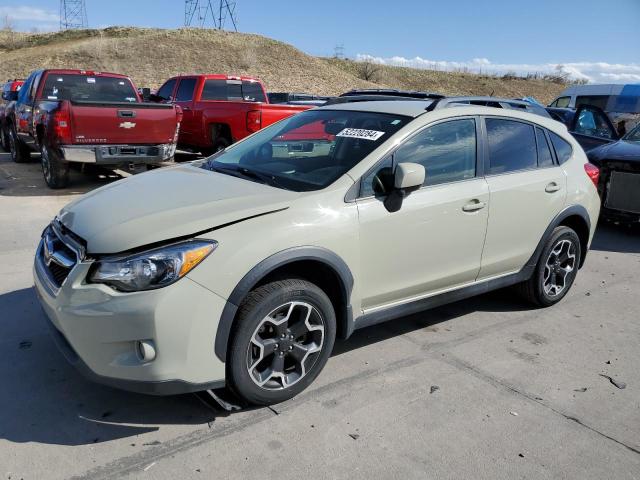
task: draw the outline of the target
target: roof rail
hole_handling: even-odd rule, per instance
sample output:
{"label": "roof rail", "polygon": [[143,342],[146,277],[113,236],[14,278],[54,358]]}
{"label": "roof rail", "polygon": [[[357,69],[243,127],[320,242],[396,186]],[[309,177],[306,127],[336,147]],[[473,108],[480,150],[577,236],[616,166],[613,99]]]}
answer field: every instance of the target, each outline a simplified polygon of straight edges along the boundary
{"label": "roof rail", "polygon": [[397,97],[412,99],[427,99],[444,98],[444,95],[432,92],[409,90],[387,89],[354,89],[340,95],[340,97],[371,95],[375,95]]}
{"label": "roof rail", "polygon": [[486,96],[459,96],[455,97],[449,97],[437,99],[431,104],[426,107],[426,111],[432,111],[438,109],[452,107],[458,107],[466,105],[484,106],[489,107],[524,111],[550,118],[551,117],[544,107],[527,101],[514,99]]}

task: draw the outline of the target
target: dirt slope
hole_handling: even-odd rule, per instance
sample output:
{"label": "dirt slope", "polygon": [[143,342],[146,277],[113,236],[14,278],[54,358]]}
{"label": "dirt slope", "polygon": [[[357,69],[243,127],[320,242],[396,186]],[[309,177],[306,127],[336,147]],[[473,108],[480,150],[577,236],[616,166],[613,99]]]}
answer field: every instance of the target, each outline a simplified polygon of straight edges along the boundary
{"label": "dirt slope", "polygon": [[270,91],[304,91],[332,96],[357,87],[377,87],[384,86],[436,91],[448,94],[491,94],[511,97],[532,95],[543,101],[550,101],[565,85],[539,80],[507,79],[463,73],[432,71],[395,67],[382,67],[373,79],[376,83],[360,80],[359,64],[351,61],[320,58],[308,55],[290,45],[258,35],[212,30],[190,29],[167,30],[121,27],[114,27],[101,30],[68,31],[44,34],[30,34],[0,31],[0,78],[25,77],[32,70],[45,67],[80,68],[129,74],[139,86],[157,87],[165,79],[178,73],[221,73],[253,75],[262,79]]}

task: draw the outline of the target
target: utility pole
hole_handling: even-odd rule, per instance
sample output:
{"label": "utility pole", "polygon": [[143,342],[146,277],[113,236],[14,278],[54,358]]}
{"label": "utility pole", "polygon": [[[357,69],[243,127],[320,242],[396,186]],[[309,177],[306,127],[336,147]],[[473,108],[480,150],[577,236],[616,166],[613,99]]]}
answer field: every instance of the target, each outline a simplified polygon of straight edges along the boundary
{"label": "utility pole", "polygon": [[232,0],[185,0],[185,6],[184,27],[190,27],[207,28],[208,26],[218,29],[224,29],[226,21],[230,21],[234,30],[237,31],[237,18],[235,13],[236,1]]}
{"label": "utility pole", "polygon": [[88,28],[88,23],[86,9],[85,0],[60,0],[60,30],[75,29],[84,29]]}

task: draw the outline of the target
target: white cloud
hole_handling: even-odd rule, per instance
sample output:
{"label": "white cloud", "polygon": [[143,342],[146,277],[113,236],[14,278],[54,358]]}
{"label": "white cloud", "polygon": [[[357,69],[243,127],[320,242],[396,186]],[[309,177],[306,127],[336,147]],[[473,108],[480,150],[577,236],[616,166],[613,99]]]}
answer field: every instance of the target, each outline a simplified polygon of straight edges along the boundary
{"label": "white cloud", "polygon": [[8,17],[11,21],[22,22],[45,23],[59,22],[59,15],[52,11],[34,7],[24,6],[8,6],[6,7],[0,7],[0,18]]}
{"label": "white cloud", "polygon": [[469,61],[437,61],[426,59],[421,57],[407,58],[401,56],[385,57],[379,57],[366,54],[357,54],[356,61],[368,61],[382,64],[426,69],[450,71],[468,71],[476,73],[503,74],[513,72],[519,75],[525,75],[529,73],[554,74],[561,72],[569,75],[574,80],[585,80],[592,83],[629,83],[640,82],[640,64],[633,63],[627,64],[612,64],[604,62],[570,62],[559,64],[555,63],[531,64],[522,63],[508,64],[494,63],[486,58],[475,58]]}

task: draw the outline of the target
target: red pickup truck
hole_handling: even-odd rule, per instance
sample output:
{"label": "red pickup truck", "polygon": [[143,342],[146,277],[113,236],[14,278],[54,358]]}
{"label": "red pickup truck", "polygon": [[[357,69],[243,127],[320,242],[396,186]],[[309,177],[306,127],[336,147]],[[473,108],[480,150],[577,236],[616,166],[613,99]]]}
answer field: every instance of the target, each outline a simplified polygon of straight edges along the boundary
{"label": "red pickup truck", "polygon": [[1,90],[0,109],[0,145],[5,151],[9,151],[9,137],[6,119],[6,110],[10,103],[15,102],[19,91],[24,82],[25,81],[16,79],[14,80],[10,80],[2,86]]}
{"label": "red pickup truck", "polygon": [[181,147],[201,152],[206,155],[222,149],[231,144],[275,122],[312,107],[307,105],[297,106],[278,104],[270,104],[263,85],[258,79],[244,76],[230,76],[218,74],[186,75],[169,78],[150,99],[154,102],[171,103],[181,106],[184,114],[178,142]]}
{"label": "red pickup truck", "polygon": [[36,70],[28,77],[20,91],[17,100],[6,108],[11,155],[14,161],[23,162],[29,159],[31,151],[40,151],[43,173],[48,186],[52,188],[61,188],[67,186],[69,179],[69,162],[78,162],[118,168],[154,164],[171,159],[174,155],[182,113],[179,107],[170,105],[143,103],[132,81],[124,75],[80,70]]}

